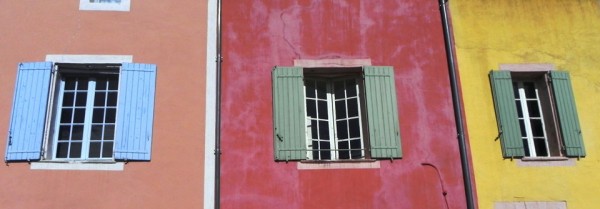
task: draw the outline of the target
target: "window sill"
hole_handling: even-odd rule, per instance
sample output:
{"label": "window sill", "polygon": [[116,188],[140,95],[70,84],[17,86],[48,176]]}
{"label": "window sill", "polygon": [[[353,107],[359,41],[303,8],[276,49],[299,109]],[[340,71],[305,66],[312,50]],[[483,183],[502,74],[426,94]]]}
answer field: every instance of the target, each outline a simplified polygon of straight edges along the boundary
{"label": "window sill", "polygon": [[309,160],[301,161],[297,164],[297,170],[312,170],[335,169],[379,169],[380,165],[379,161],[375,160],[347,160],[331,161]]}
{"label": "window sill", "polygon": [[526,167],[545,166],[575,166],[576,162],[574,158],[560,157],[523,157],[517,161],[517,165],[521,167]]}
{"label": "window sill", "polygon": [[95,160],[93,161],[48,161],[32,162],[30,168],[30,169],[35,170],[86,170],[107,171],[124,171],[124,162],[116,162],[112,160]]}

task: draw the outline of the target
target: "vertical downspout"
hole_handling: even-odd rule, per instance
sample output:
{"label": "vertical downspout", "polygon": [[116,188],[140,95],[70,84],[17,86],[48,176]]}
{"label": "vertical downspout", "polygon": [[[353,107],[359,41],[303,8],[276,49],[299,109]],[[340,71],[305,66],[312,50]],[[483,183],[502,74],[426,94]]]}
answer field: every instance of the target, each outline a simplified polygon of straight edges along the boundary
{"label": "vertical downspout", "polygon": [[220,138],[221,132],[221,79],[221,66],[223,59],[221,51],[221,0],[217,0],[217,4],[216,35],[216,85],[216,107],[215,126],[215,177],[214,200],[214,209],[220,209],[220,170],[221,142]]}
{"label": "vertical downspout", "polygon": [[462,110],[461,96],[458,88],[454,57],[453,48],[452,49],[453,44],[449,24],[446,5],[448,0],[439,0],[440,11],[442,20],[446,54],[447,54],[447,61],[449,72],[451,87],[456,127],[457,127],[457,139],[458,137],[460,155],[466,199],[467,207],[469,209],[474,209],[474,203],[469,162],[465,139],[465,134],[463,125]]}

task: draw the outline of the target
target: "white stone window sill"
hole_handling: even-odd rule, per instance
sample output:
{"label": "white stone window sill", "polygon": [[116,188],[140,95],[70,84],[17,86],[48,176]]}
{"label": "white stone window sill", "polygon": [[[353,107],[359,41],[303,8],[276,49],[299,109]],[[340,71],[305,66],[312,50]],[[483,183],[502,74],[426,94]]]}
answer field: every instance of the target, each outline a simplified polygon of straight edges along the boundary
{"label": "white stone window sill", "polygon": [[313,170],[334,169],[380,169],[380,162],[375,160],[349,160],[347,161],[302,161],[297,163],[297,170]]}
{"label": "white stone window sill", "polygon": [[124,162],[116,162],[112,160],[95,160],[93,161],[48,161],[32,162],[30,168],[30,169],[35,170],[84,170],[107,171],[124,171]]}
{"label": "white stone window sill", "polygon": [[577,161],[573,158],[561,157],[524,157],[520,159],[519,159],[517,163],[517,165],[522,167],[541,166],[575,166],[576,162]]}

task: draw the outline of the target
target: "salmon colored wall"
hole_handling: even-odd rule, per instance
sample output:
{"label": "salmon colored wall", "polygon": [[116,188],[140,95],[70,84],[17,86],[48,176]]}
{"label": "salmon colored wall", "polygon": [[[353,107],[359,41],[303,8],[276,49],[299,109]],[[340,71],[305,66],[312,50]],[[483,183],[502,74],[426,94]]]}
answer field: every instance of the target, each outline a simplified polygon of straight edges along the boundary
{"label": "salmon colored wall", "polygon": [[[450,1],[456,44],[456,48],[470,139],[480,209],[492,209],[494,202],[535,201],[566,201],[569,209],[580,209],[597,208],[600,203],[598,196],[594,191],[600,191],[600,178],[599,167],[600,143],[596,142],[600,135],[598,119],[599,106],[600,58],[600,2],[593,0],[569,1],[553,0],[505,1]],[[500,64],[519,64],[522,63],[546,63],[555,65],[556,69],[570,72],[587,157],[575,160],[575,166],[560,166],[522,167],[518,165],[517,160],[502,159],[500,142],[494,139],[498,134],[488,74],[491,69],[498,69]]]}
{"label": "salmon colored wall", "polygon": [[[90,54],[133,55],[134,62],[153,63],[158,66],[152,157],[151,162],[133,162],[125,165],[124,171],[77,171],[31,170],[27,163],[12,163],[0,166],[0,208],[201,208],[203,204],[204,140],[204,122],[206,50],[206,2],[189,0],[177,1],[145,0],[131,0],[131,12],[119,12],[78,11],[79,1],[36,1],[4,0],[0,3],[0,90],[0,132],[7,133],[18,62],[44,61],[47,54]],[[4,153],[6,142],[2,137],[0,148]]]}
{"label": "salmon colored wall", "polygon": [[[439,179],[434,169],[420,164],[426,162],[432,163],[439,169],[444,186],[448,192],[447,199],[449,208],[462,208],[466,207],[449,83],[439,9],[436,1],[406,0],[237,0],[223,2],[222,32],[223,36],[222,133],[222,161],[221,202],[222,208],[408,208],[446,208]],[[294,59],[371,59],[373,65],[394,66],[404,159],[380,161],[381,169],[297,170],[297,162],[273,162],[273,138],[271,69],[275,66],[293,66]]]}

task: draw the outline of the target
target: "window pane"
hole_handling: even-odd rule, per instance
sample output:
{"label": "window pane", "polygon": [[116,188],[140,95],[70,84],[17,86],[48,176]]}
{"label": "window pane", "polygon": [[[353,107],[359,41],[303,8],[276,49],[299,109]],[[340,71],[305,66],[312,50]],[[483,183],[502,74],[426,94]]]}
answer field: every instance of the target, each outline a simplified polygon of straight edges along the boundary
{"label": "window pane", "polygon": [[113,125],[105,125],[104,128],[104,138],[102,138],[106,141],[107,140],[113,140],[114,138],[115,126]]}
{"label": "window pane", "polygon": [[340,141],[339,143],[338,141],[339,157],[341,159],[349,159],[350,155],[349,146],[349,142],[347,141]]}
{"label": "window pane", "polygon": [[344,98],[346,97],[345,92],[344,82],[343,81],[339,81],[334,83],[334,89],[335,99],[339,99]]}
{"label": "window pane", "polygon": [[96,79],[96,90],[106,90],[107,85],[107,81],[106,78],[103,78],[101,77]]}
{"label": "window pane", "polygon": [[540,112],[537,100],[535,101],[527,101],[527,105],[530,117],[540,117]]}
{"label": "window pane", "polygon": [[357,96],[356,89],[356,83],[354,79],[349,79],[351,80],[347,80],[346,85],[346,91],[347,97],[352,97]]}
{"label": "window pane", "polygon": [[337,128],[336,132],[338,140],[339,139],[348,139],[348,125],[346,120],[340,120],[342,121],[337,121]]}
{"label": "window pane", "polygon": [[76,80],[74,77],[66,77],[64,80],[64,85],[65,85],[64,89],[67,90],[75,90]]}
{"label": "window pane", "polygon": [[79,106],[81,107],[86,106],[87,97],[87,93],[85,92],[77,92],[76,97],[75,106]]}
{"label": "window pane", "polygon": [[85,108],[76,108],[75,111],[73,123],[84,123],[85,117]]}
{"label": "window pane", "polygon": [[321,119],[328,119],[328,115],[327,102],[325,101],[317,101],[318,107],[318,118]]}
{"label": "window pane", "polygon": [[311,120],[311,135],[312,139],[318,139],[318,123],[317,125],[318,121],[316,120]]}
{"label": "window pane", "polygon": [[517,99],[520,97],[519,94],[519,87],[517,82],[513,82],[513,88],[514,98]]}
{"label": "window pane", "polygon": [[117,75],[113,75],[108,77],[108,90],[117,90],[118,88],[118,77]]}
{"label": "window pane", "polygon": [[63,102],[62,106],[65,107],[69,107],[73,106],[74,102],[74,93],[70,92],[65,92],[63,95]]}
{"label": "window pane", "polygon": [[72,112],[73,112],[71,108],[63,108],[61,112],[61,116],[60,123],[71,123],[72,116]]}
{"label": "window pane", "polygon": [[312,100],[306,100],[306,106],[307,116],[311,118],[315,118],[317,117],[316,106],[316,101]]}
{"label": "window pane", "polygon": [[319,139],[330,139],[329,135],[328,122],[326,121],[319,121]]}
{"label": "window pane", "polygon": [[326,99],[326,82],[321,81],[317,81],[316,83],[317,93],[317,97],[320,99]]}
{"label": "window pane", "polygon": [[79,77],[81,78],[78,78],[77,86],[77,90],[87,90],[88,88],[88,79],[84,77]]}
{"label": "window pane", "polygon": [[92,125],[91,129],[91,133],[90,140],[102,140],[102,131],[103,133],[102,127],[103,129],[102,125]]}
{"label": "window pane", "polygon": [[306,97],[309,98],[315,98],[315,82],[312,80],[306,80],[305,83],[305,89]]}
{"label": "window pane", "polygon": [[89,157],[92,158],[99,158],[100,156],[101,146],[101,142],[91,142],[90,144],[89,153]]}
{"label": "window pane", "polygon": [[97,107],[105,106],[106,93],[102,92],[97,92],[95,93],[94,102],[94,106],[99,106]]}
{"label": "window pane", "polygon": [[64,141],[65,140],[69,140],[70,136],[70,131],[71,126],[67,125],[61,125],[59,129],[58,138],[58,140]]}
{"label": "window pane", "polygon": [[355,138],[360,137],[360,126],[359,119],[357,118],[355,119],[353,119],[349,120],[349,126],[350,138]]}
{"label": "window pane", "polygon": [[536,98],[535,86],[533,82],[524,82],[523,84],[525,91],[526,98]]}
{"label": "window pane", "polygon": [[56,158],[66,158],[68,155],[68,147],[69,143],[60,143],[60,141],[57,145],[56,154]]}
{"label": "window pane", "polygon": [[336,114],[336,119],[342,119],[346,118],[346,107],[345,100],[340,100],[342,101],[337,101],[335,102]]}
{"label": "window pane", "polygon": [[105,105],[110,106],[117,106],[117,92],[110,92],[108,93],[107,104]]}
{"label": "window pane", "polygon": [[358,116],[358,99],[356,98],[352,98],[354,99],[350,99],[346,102],[348,102],[348,117],[354,117]]}
{"label": "window pane", "polygon": [[107,108],[106,110],[105,123],[115,123],[116,113],[116,108]]}
{"label": "window pane", "polygon": [[83,136],[83,125],[73,125],[72,128],[72,133],[71,140],[82,140]]}
{"label": "window pane", "polygon": [[355,140],[351,140],[350,143],[350,148],[354,150],[351,151],[351,158],[354,159],[358,159],[363,157],[362,155],[361,144],[361,140],[359,139]]}
{"label": "window pane", "polygon": [[69,158],[80,158],[81,156],[81,152],[82,146],[81,142],[73,142],[70,147]]}
{"label": "window pane", "polygon": [[543,127],[542,122],[540,119],[531,119],[530,121],[531,125],[532,133],[534,137],[544,137]]}
{"label": "window pane", "polygon": [[104,109],[102,108],[94,108],[92,118],[92,123],[103,123],[104,121]]}
{"label": "window pane", "polygon": [[548,154],[546,148],[546,143],[544,139],[534,139],[534,143],[537,157],[538,156],[548,156]]}
{"label": "window pane", "polygon": [[320,154],[321,159],[331,159],[330,148],[331,150],[330,145],[328,141],[321,141],[320,144],[320,149],[326,151],[321,151]]}
{"label": "window pane", "polygon": [[531,156],[529,146],[527,139],[523,139],[523,143],[525,151],[525,156]]}
{"label": "window pane", "polygon": [[314,151],[312,152],[313,156],[313,159],[320,159],[320,155],[318,154],[321,153],[317,150],[319,150],[319,141],[312,141],[312,148]]}
{"label": "window pane", "polygon": [[109,158],[113,156],[112,154],[113,152],[113,142],[104,142],[104,144],[102,150],[102,157],[105,158]]}
{"label": "window pane", "polygon": [[521,100],[516,100],[515,103],[516,103],[516,107],[519,119],[520,118],[524,117],[523,116],[522,107],[520,101]]}
{"label": "window pane", "polygon": [[522,119],[520,119],[519,122],[521,133],[521,137],[525,137],[527,136],[524,120]]}

